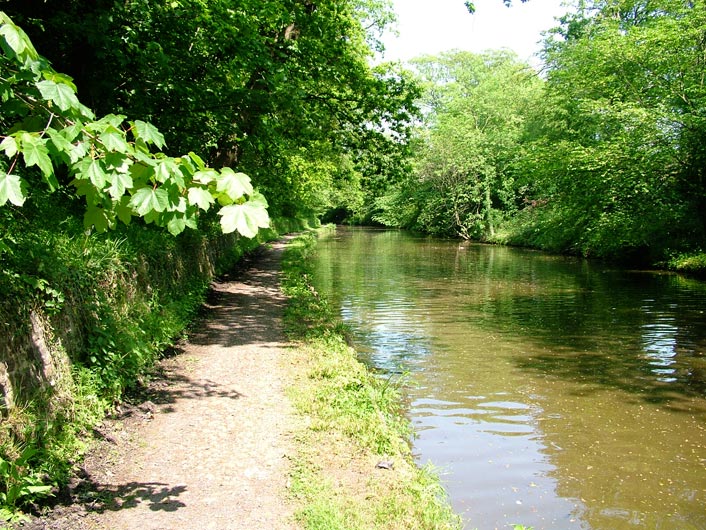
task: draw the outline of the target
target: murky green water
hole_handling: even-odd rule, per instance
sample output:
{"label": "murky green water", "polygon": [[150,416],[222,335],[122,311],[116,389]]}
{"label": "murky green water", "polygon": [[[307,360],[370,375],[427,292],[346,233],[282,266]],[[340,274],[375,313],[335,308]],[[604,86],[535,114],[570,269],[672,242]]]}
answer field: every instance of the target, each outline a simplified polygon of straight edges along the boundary
{"label": "murky green water", "polygon": [[339,306],[343,319],[354,328],[356,344],[374,366],[390,373],[408,373],[409,413],[419,435],[413,444],[420,463],[430,461],[440,468],[454,506],[468,522],[467,528],[509,528],[510,523],[522,523],[537,529],[706,529],[706,284],[669,274],[618,270],[600,264],[526,251],[423,238],[399,232],[339,228],[336,235],[319,242],[316,286]]}

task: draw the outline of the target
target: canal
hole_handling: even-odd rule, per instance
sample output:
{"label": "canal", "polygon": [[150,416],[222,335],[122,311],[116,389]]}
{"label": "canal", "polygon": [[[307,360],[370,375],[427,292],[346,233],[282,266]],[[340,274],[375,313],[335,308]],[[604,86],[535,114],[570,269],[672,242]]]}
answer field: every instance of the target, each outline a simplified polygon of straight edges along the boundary
{"label": "canal", "polygon": [[595,262],[532,251],[429,238],[398,231],[338,227],[336,234],[320,239],[317,251],[315,281],[317,289],[339,307],[342,319],[351,327],[356,348],[381,375],[402,382],[409,416],[415,428],[414,453],[420,464],[430,462],[438,469],[455,509],[465,518],[467,528],[500,529],[519,523],[539,529],[637,529],[685,530],[706,528],[706,283],[667,273],[626,270]]}

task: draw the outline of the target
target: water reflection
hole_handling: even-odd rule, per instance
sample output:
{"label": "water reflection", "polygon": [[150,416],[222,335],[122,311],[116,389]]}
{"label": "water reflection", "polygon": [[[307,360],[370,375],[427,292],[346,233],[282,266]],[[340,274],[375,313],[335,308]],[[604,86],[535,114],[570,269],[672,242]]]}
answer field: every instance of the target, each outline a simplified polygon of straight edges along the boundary
{"label": "water reflection", "polygon": [[413,444],[421,462],[430,460],[447,471],[444,477],[455,507],[467,516],[470,528],[504,528],[516,522],[544,529],[601,528],[706,528],[706,421],[706,321],[706,289],[704,284],[669,275],[614,270],[592,263],[532,252],[419,238],[396,232],[343,230],[337,239],[320,243],[316,286],[342,308],[342,316],[355,330],[357,343],[376,367],[393,372],[412,372],[408,410],[419,435]]}
{"label": "water reflection", "polygon": [[341,313],[342,319],[358,332],[358,337],[364,337],[363,344],[375,344],[375,349],[361,348],[370,364],[387,373],[400,373],[408,371],[430,353],[428,341],[421,329],[417,328],[416,322],[405,319],[412,307],[404,301],[391,298],[389,303],[372,307],[376,317],[372,322],[367,319],[365,314],[359,313],[359,304],[361,300],[350,299],[341,301]]}

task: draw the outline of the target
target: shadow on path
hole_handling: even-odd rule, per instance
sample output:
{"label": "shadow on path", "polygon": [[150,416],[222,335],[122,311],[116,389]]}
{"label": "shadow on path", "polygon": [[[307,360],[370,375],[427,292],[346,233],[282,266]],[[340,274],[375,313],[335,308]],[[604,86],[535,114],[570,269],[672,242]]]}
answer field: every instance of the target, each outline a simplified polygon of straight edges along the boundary
{"label": "shadow on path", "polygon": [[144,414],[149,415],[154,413],[157,405],[166,405],[159,408],[160,413],[174,412],[174,408],[168,407],[184,399],[200,399],[214,397],[234,399],[241,398],[242,394],[230,386],[222,384],[207,378],[196,379],[187,376],[170,367],[159,366],[151,380],[144,384],[137,387],[126,396],[125,405],[119,414],[119,418],[127,418],[135,415]]}
{"label": "shadow on path", "polygon": [[[279,289],[279,267],[272,265],[278,261],[284,244],[275,243],[272,249],[259,251],[241,261],[234,270],[214,281],[206,302],[189,337],[189,345],[225,347],[248,345],[268,348],[280,346],[284,340],[277,324],[286,301]],[[109,427],[97,427],[93,434],[109,442],[95,454],[99,464],[94,468],[86,464],[73,479],[71,484],[64,488],[44,507],[51,509],[54,515],[47,519],[37,518],[21,527],[28,530],[50,530],[70,528],[76,530],[95,529],[91,515],[145,507],[154,512],[174,512],[187,507],[183,496],[187,489],[187,484],[170,484],[163,481],[135,481],[113,484],[111,468],[112,452],[124,445],[120,434]],[[210,398],[237,400],[245,396],[235,388],[239,382],[228,378],[222,381],[189,368],[192,357],[188,345],[174,346],[166,354],[167,359],[156,367],[151,377],[129,393],[114,419],[128,422],[147,422],[157,413],[177,413],[177,403],[184,400],[204,400]],[[200,357],[195,354],[192,362],[199,363]],[[234,355],[232,363],[238,362]]]}
{"label": "shadow on path", "polygon": [[87,511],[102,513],[106,511],[114,511],[133,508],[143,503],[147,503],[151,511],[158,511],[173,512],[187,505],[177,498],[187,490],[186,485],[171,486],[161,483],[146,483],[132,482],[121,485],[98,484],[89,479],[84,482],[87,493],[83,501],[86,505]]}
{"label": "shadow on path", "polygon": [[281,315],[287,301],[279,289],[279,268],[271,265],[279,260],[283,245],[276,244],[267,252],[260,250],[242,260],[235,269],[223,275],[213,282],[198,319],[189,338],[189,342],[194,345],[231,347],[254,344],[269,347],[271,342],[280,347],[283,338],[278,330],[277,321],[273,321],[273,315]]}

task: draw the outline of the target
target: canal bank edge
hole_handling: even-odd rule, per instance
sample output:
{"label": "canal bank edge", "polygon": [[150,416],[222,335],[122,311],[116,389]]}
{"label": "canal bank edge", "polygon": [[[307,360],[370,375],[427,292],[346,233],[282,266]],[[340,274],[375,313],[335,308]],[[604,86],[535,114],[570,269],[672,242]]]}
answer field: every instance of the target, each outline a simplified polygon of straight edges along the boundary
{"label": "canal bank edge", "polygon": [[[290,342],[284,345],[289,351],[286,368],[296,383],[285,390],[297,408],[291,450],[286,452],[281,471],[288,474],[288,498],[280,501],[295,511],[299,526],[308,529],[461,529],[461,520],[452,510],[436,473],[430,468],[417,468],[413,463],[408,442],[411,431],[409,424],[400,414],[399,381],[382,381],[374,377],[356,358],[356,352],[345,344],[345,330],[328,305],[311,286],[304,257],[314,248],[315,236],[307,232],[287,247],[282,286],[289,299],[286,323]],[[75,478],[54,510],[17,527],[39,530],[70,528],[90,530],[116,527],[102,518],[111,518],[125,511],[108,509],[114,495],[93,478],[105,475],[106,484],[120,483],[115,466],[135,458],[133,451],[146,445],[138,433],[160,416],[161,408],[150,400],[151,392],[164,392],[170,377],[161,378],[162,371],[186,370],[189,374],[195,367],[192,356],[177,355],[165,360],[157,369],[144,396],[133,396],[134,404],[121,404],[118,418],[103,423],[95,433],[104,440],[90,453],[82,467],[88,470]],[[276,367],[264,364],[256,371],[269,381]],[[222,510],[233,515],[233,506],[221,506]],[[154,499],[149,496],[143,500],[148,509]],[[282,524],[296,523],[285,515]],[[164,514],[181,512],[155,511]],[[260,502],[253,497],[253,506]]]}
{"label": "canal bank edge", "polygon": [[436,471],[430,467],[419,468],[414,463],[409,442],[412,431],[409,421],[402,415],[400,388],[405,380],[383,380],[374,376],[357,358],[357,353],[347,344],[346,329],[324,297],[317,293],[310,281],[312,272],[307,259],[316,249],[316,235],[332,232],[336,228],[327,226],[316,232],[303,233],[286,247],[282,263],[282,290],[289,299],[284,322],[289,339],[294,343],[292,366],[296,367],[295,384],[288,392],[303,423],[296,436],[297,450],[292,462],[291,493],[299,507],[297,517],[305,528],[452,529],[463,527],[460,517],[453,513]]}

